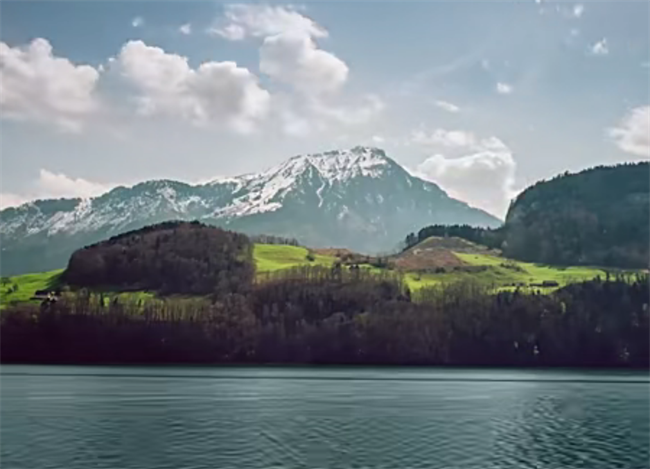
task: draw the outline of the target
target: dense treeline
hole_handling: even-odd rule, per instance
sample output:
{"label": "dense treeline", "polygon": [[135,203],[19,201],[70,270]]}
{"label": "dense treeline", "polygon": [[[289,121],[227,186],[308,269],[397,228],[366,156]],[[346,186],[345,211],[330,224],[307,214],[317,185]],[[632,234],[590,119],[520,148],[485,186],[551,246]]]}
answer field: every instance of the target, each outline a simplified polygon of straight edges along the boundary
{"label": "dense treeline", "polygon": [[506,218],[504,252],[508,255],[520,259],[555,264],[584,264],[639,268],[648,267],[649,261],[650,227],[650,163],[643,162],[634,164],[625,164],[609,167],[600,166],[574,174],[565,173],[548,181],[541,181],[521,193],[511,206]]}
{"label": "dense treeline", "polygon": [[422,228],[418,234],[410,233],[404,241],[407,248],[431,236],[455,236],[493,248],[501,249],[506,256],[527,261],[559,265],[596,265],[631,268],[647,268],[650,263],[650,162],[604,166],[600,166],[574,174],[565,173],[547,181],[540,181],[524,191],[514,200],[509,209],[504,226],[496,229],[486,229],[457,225],[451,226],[435,225]]}
{"label": "dense treeline", "polygon": [[250,287],[255,273],[252,255],[252,245],[245,235],[193,222],[164,222],[120,235],[76,251],[71,257],[67,268],[62,275],[62,281],[74,287],[101,288],[112,288],[122,290],[144,290],[157,291],[163,294],[208,294],[245,293]]}
{"label": "dense treeline", "polygon": [[502,229],[489,229],[467,225],[430,225],[419,230],[417,234],[413,233],[408,234],[404,241],[405,250],[432,236],[439,237],[457,237],[482,245],[495,249],[501,249],[503,241]]}
{"label": "dense treeline", "polygon": [[648,276],[599,280],[570,286],[548,295],[514,291],[495,294],[475,283],[461,283],[421,290],[411,298],[398,276],[377,277],[362,270],[338,267],[332,269],[306,268],[274,275],[255,285],[248,295],[233,293],[209,300],[205,299],[137,302],[107,301],[99,294],[81,293],[40,309],[32,304],[10,307],[0,316],[0,356],[4,362],[51,363],[275,363],[384,364],[528,366],[588,366],[649,367],[649,347]]}
{"label": "dense treeline", "polygon": [[290,238],[272,235],[266,235],[263,234],[259,235],[249,235],[251,243],[262,244],[286,245],[295,246],[300,246],[299,241],[295,238]]}

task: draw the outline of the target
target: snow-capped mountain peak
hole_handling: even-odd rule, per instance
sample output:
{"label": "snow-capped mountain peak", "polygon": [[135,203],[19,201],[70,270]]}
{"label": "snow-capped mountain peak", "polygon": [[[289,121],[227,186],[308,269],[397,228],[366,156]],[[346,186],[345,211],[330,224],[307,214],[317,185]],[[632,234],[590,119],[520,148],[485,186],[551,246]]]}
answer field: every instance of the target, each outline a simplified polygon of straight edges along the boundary
{"label": "snow-capped mountain peak", "polygon": [[313,165],[326,180],[331,183],[335,181],[345,181],[355,177],[380,177],[388,166],[395,163],[386,156],[383,150],[378,148],[357,146],[351,149],[345,150],[335,150],[322,153],[309,154],[292,158],[287,164],[295,160],[300,162],[304,165],[308,163]]}
{"label": "snow-capped mountain peak", "polygon": [[217,180],[211,184],[234,182],[234,200],[227,206],[219,208],[212,214],[217,217],[239,217],[278,210],[283,206],[282,201],[290,193],[294,192],[302,186],[301,179],[313,177],[319,182],[316,192],[322,206],[321,193],[325,187],[344,183],[356,178],[380,178],[389,166],[397,164],[386,156],[382,149],[358,146],[351,149],[339,150],[295,156],[278,165],[256,174],[249,174],[236,178]]}
{"label": "snow-capped mountain peak", "polygon": [[264,234],[294,237],[311,246],[338,246],[364,251],[373,251],[391,248],[407,233],[432,223],[463,223],[495,227],[499,220],[450,197],[436,185],[413,176],[378,148],[358,146],[354,148],[295,156],[275,166],[258,173],[217,179],[205,184],[192,185],[172,180],[151,180],[128,187],[118,187],[98,197],[87,199],[40,200],[0,211],[0,233],[2,237],[2,273],[11,274],[62,267],[73,250],[82,246],[128,230],[171,219],[197,220],[253,234]]}

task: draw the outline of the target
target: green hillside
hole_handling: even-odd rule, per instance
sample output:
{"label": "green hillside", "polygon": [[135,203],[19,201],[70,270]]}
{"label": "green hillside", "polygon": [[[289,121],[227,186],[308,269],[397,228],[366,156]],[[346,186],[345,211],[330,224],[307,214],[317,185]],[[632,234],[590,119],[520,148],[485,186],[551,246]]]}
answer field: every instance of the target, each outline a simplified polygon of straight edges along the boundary
{"label": "green hillside", "polygon": [[[415,246],[384,269],[361,265],[378,273],[390,268],[402,273],[409,288],[413,291],[426,287],[471,279],[494,289],[532,288],[547,293],[565,285],[601,277],[606,278],[608,269],[580,266],[562,267],[523,262],[501,257],[488,250],[464,240],[449,239],[445,240],[430,238]],[[276,244],[254,244],[253,255],[258,279],[262,280],[265,275],[283,270],[304,266],[331,266],[340,259],[334,255],[326,255],[315,253],[305,247]],[[10,303],[28,301],[35,291],[54,287],[64,269],[54,271],[21,275],[7,278],[0,290],[0,309]],[[125,292],[108,292],[107,297],[118,295],[122,298],[130,300],[151,299],[156,295],[145,291]],[[545,282],[556,282],[558,286],[541,286]],[[415,265],[419,268],[408,268]],[[460,249],[463,253],[452,249]]]}
{"label": "green hillside", "polygon": [[2,277],[2,284],[0,287],[0,307],[3,307],[12,302],[21,302],[28,301],[33,295],[35,291],[51,288],[57,284],[59,277],[64,269],[53,270],[53,271],[20,275],[11,277]]}
{"label": "green hillside", "polygon": [[263,273],[270,272],[307,265],[317,265],[330,266],[336,261],[336,257],[332,256],[328,256],[312,253],[311,255],[312,261],[308,258],[310,251],[305,247],[276,244],[254,244],[253,255],[257,273]]}
{"label": "green hillside", "polygon": [[[257,274],[265,274],[295,267],[320,265],[325,266],[331,266],[337,259],[336,257],[317,254],[311,254],[307,248],[295,246],[276,244],[255,244],[253,251],[254,260]],[[0,310],[11,303],[29,301],[35,291],[53,288],[57,283],[64,269],[47,272],[26,274],[10,277],[5,277],[6,284],[0,287]],[[154,294],[141,291],[133,292],[119,292],[121,298],[137,300],[153,298]],[[114,292],[106,291],[108,297],[119,294]]]}
{"label": "green hillside", "polygon": [[[599,276],[604,279],[608,272],[600,268],[584,267],[567,267],[549,266],[523,262],[490,255],[453,252],[456,257],[466,265],[464,266],[449,268],[440,273],[430,273],[410,272],[406,273],[406,280],[409,287],[413,290],[432,285],[455,282],[469,279],[497,289],[524,288],[533,288],[547,293],[557,288],[569,284],[593,279]],[[555,286],[543,286],[544,282],[557,282]]]}

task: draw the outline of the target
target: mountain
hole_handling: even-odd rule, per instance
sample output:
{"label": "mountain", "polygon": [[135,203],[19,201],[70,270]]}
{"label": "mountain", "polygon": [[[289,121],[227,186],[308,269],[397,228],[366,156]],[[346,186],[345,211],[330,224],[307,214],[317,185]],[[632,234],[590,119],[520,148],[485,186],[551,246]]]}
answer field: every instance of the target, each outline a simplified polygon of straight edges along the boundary
{"label": "mountain", "polygon": [[650,164],[646,162],[605,167],[601,165],[575,174],[564,173],[548,181],[541,181],[527,189],[518,196],[509,209],[503,229],[504,241],[503,250],[506,255],[524,260],[563,265],[578,264],[641,268],[647,268],[650,261],[649,249],[650,241]]}
{"label": "mountain", "polygon": [[117,234],[168,220],[195,220],[250,234],[269,234],[296,238],[307,245],[315,247],[338,246],[364,252],[375,252],[393,249],[405,233],[427,223],[465,223],[476,226],[497,227],[501,221],[487,213],[451,198],[435,184],[413,176],[378,148],[360,146],[351,149],[296,156],[275,167],[259,173],[215,180],[206,184],[192,185],[170,180],[157,180],[140,183],[132,187],[118,187],[98,197],[85,199],[40,200],[0,211],[1,258],[0,269],[6,275],[64,267],[73,250]]}

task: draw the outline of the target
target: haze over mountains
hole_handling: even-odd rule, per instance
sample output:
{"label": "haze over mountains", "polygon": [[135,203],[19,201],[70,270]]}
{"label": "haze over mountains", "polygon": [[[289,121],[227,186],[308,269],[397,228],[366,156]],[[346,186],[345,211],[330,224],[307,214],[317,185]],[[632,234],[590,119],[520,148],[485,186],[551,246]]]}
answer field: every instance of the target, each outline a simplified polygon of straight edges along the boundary
{"label": "haze over mountains", "polygon": [[277,166],[259,173],[215,180],[206,184],[193,185],[171,180],[157,180],[140,183],[132,187],[118,187],[98,197],[87,199],[40,200],[0,211],[0,234],[2,238],[1,271],[6,275],[63,267],[75,249],[123,232],[166,220],[196,220],[251,234],[270,234],[297,238],[300,242],[313,247],[344,247],[363,252],[380,252],[394,249],[406,233],[432,223],[496,227],[502,222],[488,213],[448,196],[438,185],[412,175],[378,148],[357,146],[351,149],[296,156]]}

